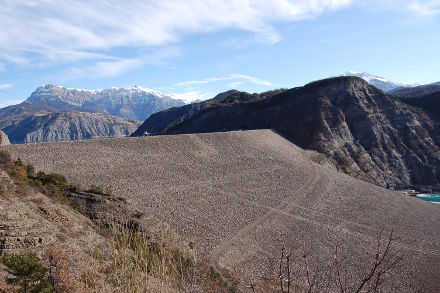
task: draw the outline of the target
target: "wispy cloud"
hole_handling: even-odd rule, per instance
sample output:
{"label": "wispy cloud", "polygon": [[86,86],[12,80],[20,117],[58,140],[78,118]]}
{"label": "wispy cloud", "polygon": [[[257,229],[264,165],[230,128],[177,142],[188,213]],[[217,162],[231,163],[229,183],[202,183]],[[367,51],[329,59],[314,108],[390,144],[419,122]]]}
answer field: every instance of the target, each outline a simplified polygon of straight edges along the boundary
{"label": "wispy cloud", "polygon": [[9,83],[4,83],[6,84],[0,84],[0,90],[2,90],[9,89],[13,87],[13,84]]}
{"label": "wispy cloud", "polygon": [[199,100],[205,100],[214,96],[214,93],[210,92],[192,91],[186,91],[188,92],[183,92],[168,94],[172,97],[176,99],[183,100],[184,102],[189,103]]}
{"label": "wispy cloud", "polygon": [[138,59],[117,59],[119,60],[107,61],[100,61],[86,66],[76,67],[71,68],[67,70],[64,75],[65,75],[67,79],[75,79],[80,78],[85,76],[88,78],[97,79],[101,78],[114,77],[138,67],[142,66],[143,61]]}
{"label": "wispy cloud", "polygon": [[[0,7],[0,63],[24,66],[43,64],[47,66],[67,63],[71,65],[72,73],[81,71],[79,62],[86,61],[93,65],[85,70],[100,76],[114,76],[136,68],[136,63],[129,59],[142,59],[142,51],[146,49],[162,49],[175,44],[189,35],[210,33],[225,30],[237,30],[245,33],[244,39],[233,39],[228,41],[231,46],[244,47],[257,43],[276,44],[284,37],[277,28],[280,23],[292,22],[317,17],[325,13],[355,5],[407,11],[416,15],[435,16],[440,13],[440,0],[290,0],[261,0],[251,1],[229,0],[176,0],[172,1],[138,0],[119,1],[115,0],[102,1],[98,0],[51,0],[29,1],[2,0]],[[129,49],[134,51],[129,57],[117,53],[121,49]],[[108,69],[108,71],[93,71],[92,66],[98,69]],[[152,63],[143,61],[143,65]]]}
{"label": "wispy cloud", "polygon": [[440,0],[358,0],[359,4],[365,7],[372,8],[378,10],[398,11],[407,13],[409,17],[414,17],[435,16],[440,14]]}
{"label": "wispy cloud", "polygon": [[88,0],[70,1],[47,0],[41,1],[21,1],[5,0],[0,7],[0,27],[5,28],[0,31],[0,59],[8,62],[24,64],[24,60],[32,58],[36,55],[49,60],[57,60],[64,59],[68,61],[79,59],[102,58],[101,51],[124,47],[137,48],[165,45],[179,40],[189,34],[214,32],[224,29],[236,29],[247,32],[253,35],[252,39],[271,44],[277,43],[282,37],[275,27],[275,23],[304,19],[317,16],[327,11],[347,6],[353,0],[279,1],[281,0],[263,1],[212,0],[138,1],[134,0],[124,1],[111,0],[107,1]]}
{"label": "wispy cloud", "polygon": [[274,86],[274,84],[269,81],[257,78],[252,76],[240,74],[233,74],[228,76],[218,77],[207,78],[199,80],[193,80],[181,82],[180,82],[174,85],[177,87],[186,87],[190,86],[206,84],[214,82],[224,81],[235,80],[239,80],[251,82],[252,84],[264,86]]}
{"label": "wispy cloud", "polygon": [[440,14],[440,1],[438,0],[429,0],[427,1],[415,0],[410,4],[409,9],[412,11],[421,16],[435,16],[439,14]]}
{"label": "wispy cloud", "polygon": [[237,82],[232,82],[228,85],[232,88],[236,88],[240,86],[243,82],[239,81]]}
{"label": "wispy cloud", "polygon": [[173,92],[172,96],[175,98],[181,99],[188,103],[197,100],[205,100],[214,97],[215,93],[211,92],[213,88],[216,88],[218,94],[218,91],[232,88],[236,88],[248,82],[249,88],[256,88],[263,89],[276,86],[275,84],[269,81],[248,75],[242,74],[229,74],[231,75],[217,77],[213,77],[196,80],[190,80],[177,83],[170,87],[162,90],[169,92]]}

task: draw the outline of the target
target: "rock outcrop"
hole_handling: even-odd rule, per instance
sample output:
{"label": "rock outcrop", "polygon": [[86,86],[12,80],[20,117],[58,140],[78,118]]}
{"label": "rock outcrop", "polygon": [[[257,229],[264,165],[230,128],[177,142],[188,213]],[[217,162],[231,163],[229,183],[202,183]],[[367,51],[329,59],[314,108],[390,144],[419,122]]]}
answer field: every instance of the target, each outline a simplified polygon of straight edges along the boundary
{"label": "rock outcrop", "polygon": [[303,148],[317,151],[324,154],[341,170],[355,177],[389,188],[402,188],[428,186],[438,186],[440,174],[440,130],[434,120],[427,116],[412,110],[397,99],[370,85],[362,79],[354,77],[341,77],[314,82],[302,87],[285,91],[263,99],[233,99],[233,102],[211,101],[169,110],[152,115],[133,135],[158,134],[194,133],[253,129],[274,129],[289,140]]}
{"label": "rock outcrop", "polygon": [[36,115],[14,121],[9,126],[4,128],[4,132],[9,136],[11,143],[15,144],[26,143],[33,143],[78,140],[101,138],[111,138],[127,136],[134,132],[139,125],[138,121],[133,121],[103,114],[71,111],[42,115]]}

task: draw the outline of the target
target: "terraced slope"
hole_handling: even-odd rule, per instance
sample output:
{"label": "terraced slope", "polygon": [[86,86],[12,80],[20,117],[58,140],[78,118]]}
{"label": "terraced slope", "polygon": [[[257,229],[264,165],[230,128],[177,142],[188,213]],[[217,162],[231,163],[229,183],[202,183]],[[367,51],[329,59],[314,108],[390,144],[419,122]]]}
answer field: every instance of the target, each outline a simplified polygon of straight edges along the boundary
{"label": "terraced slope", "polygon": [[369,247],[384,226],[388,230],[392,228],[399,237],[396,244],[398,251],[404,254],[403,262],[397,267],[397,283],[401,286],[398,291],[405,292],[411,284],[424,283],[424,291],[433,292],[440,290],[440,206],[421,201],[324,168],[309,159],[306,152],[271,131],[255,131],[147,137],[138,138],[31,145],[4,146],[10,153],[36,165],[38,169],[57,171],[67,175],[69,179],[86,186],[93,183],[111,187],[115,194],[125,197],[149,216],[163,219],[193,241],[202,254],[215,266],[225,272],[243,271],[245,283],[258,272],[267,269],[266,259],[279,256],[279,244],[276,239],[283,233],[287,244],[295,254],[300,254],[304,244],[317,258],[310,258],[311,267],[314,262],[324,264],[331,259],[333,246],[338,243],[348,271],[355,275],[365,271],[370,265],[362,251]]}

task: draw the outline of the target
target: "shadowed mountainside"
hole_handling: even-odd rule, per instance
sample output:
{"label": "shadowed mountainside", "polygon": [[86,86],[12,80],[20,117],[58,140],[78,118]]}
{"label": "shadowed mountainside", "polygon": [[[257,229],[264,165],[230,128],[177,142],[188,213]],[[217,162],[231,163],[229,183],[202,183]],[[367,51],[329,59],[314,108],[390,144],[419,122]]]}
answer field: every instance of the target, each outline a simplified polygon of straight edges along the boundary
{"label": "shadowed mountainside", "polygon": [[300,147],[320,152],[327,157],[324,161],[330,161],[341,170],[358,178],[383,186],[398,188],[424,185],[437,186],[440,174],[440,130],[432,119],[408,108],[397,100],[356,77],[341,77],[314,82],[303,87],[287,90],[264,99],[239,99],[250,94],[234,92],[232,96],[239,96],[231,102],[217,101],[213,100],[157,113],[148,118],[133,135],[192,133],[255,129],[273,129]]}
{"label": "shadowed mountainside", "polygon": [[388,93],[392,95],[397,97],[406,98],[420,96],[434,93],[440,91],[440,82],[436,83],[435,83],[424,85],[413,87],[400,87],[390,91]]}
{"label": "shadowed mountainside", "polygon": [[423,115],[428,115],[432,119],[437,121],[437,127],[440,127],[440,86],[439,90],[431,93],[413,96],[409,97],[399,97],[402,103],[406,104],[410,106],[410,110],[417,112]]}
{"label": "shadowed mountainside", "polygon": [[232,90],[219,94],[213,98],[208,100],[179,107],[172,108],[155,114],[145,121],[145,123],[134,132],[131,136],[141,136],[145,134],[164,134],[169,130],[180,123],[192,118],[205,111],[217,106],[226,106],[244,102],[259,101],[269,98],[286,90],[280,89],[278,90],[264,92],[260,94],[250,94],[245,92],[241,92],[236,90]]}
{"label": "shadowed mountainside", "polygon": [[52,113],[61,112],[60,110],[55,108],[39,105],[35,105],[25,101],[25,102],[21,103],[17,105],[10,106],[0,109],[0,129],[4,128],[10,125],[12,121],[16,121],[30,116],[37,115],[42,115]]}
{"label": "shadowed mountainside", "polygon": [[[355,274],[360,269],[357,265],[370,264],[362,261],[362,253],[374,240],[383,227],[393,228],[398,238],[396,246],[405,257],[397,269],[397,281],[402,285],[400,292],[408,290],[409,283],[418,280],[424,283],[424,290],[433,292],[439,289],[440,235],[438,228],[440,224],[440,210],[438,206],[409,196],[387,190],[377,186],[325,168],[309,159],[306,152],[273,132],[255,131],[186,135],[160,136],[126,139],[86,141],[64,144],[56,143],[6,146],[2,148],[43,170],[53,170],[64,174],[75,183],[85,186],[96,184],[111,188],[114,194],[125,198],[138,209],[169,224],[201,250],[211,264],[225,273],[237,270],[248,276],[257,271],[265,269],[267,257],[278,257],[279,250],[278,236],[283,233],[287,244],[298,254],[305,243],[319,258],[319,263],[327,263],[335,244],[339,243],[345,260],[344,267]],[[310,258],[310,266],[314,268],[314,258]]]}
{"label": "shadowed mountainside", "polygon": [[81,140],[87,139],[129,136],[140,124],[136,121],[132,121],[112,116],[95,113],[88,113],[72,111],[66,112],[29,116],[25,118],[12,121],[10,125],[2,129],[8,135],[10,142],[14,144],[43,142]]}

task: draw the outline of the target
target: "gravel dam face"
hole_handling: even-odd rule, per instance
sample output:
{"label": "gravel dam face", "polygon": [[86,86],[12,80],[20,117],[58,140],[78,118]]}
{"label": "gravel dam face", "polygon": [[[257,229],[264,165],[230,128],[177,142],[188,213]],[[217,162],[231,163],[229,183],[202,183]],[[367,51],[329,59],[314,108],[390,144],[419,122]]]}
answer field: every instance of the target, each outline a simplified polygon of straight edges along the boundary
{"label": "gravel dam face", "polygon": [[375,240],[383,228],[387,231],[393,230],[398,239],[394,246],[404,257],[396,272],[398,281],[401,285],[400,292],[406,291],[410,285],[424,284],[423,291],[436,293],[440,288],[440,206],[384,189],[325,168],[309,159],[306,152],[269,130],[204,134],[159,136],[124,139],[4,146],[0,148],[25,161],[34,164],[38,170],[58,172],[67,175],[68,179],[85,187],[94,184],[110,187],[115,195],[124,197],[147,215],[162,219],[194,243],[196,248],[216,267],[224,272],[238,271],[247,277],[266,269],[265,259],[278,256],[280,249],[279,236],[284,235],[286,245],[300,255],[304,247],[311,251],[319,264],[331,259],[334,246],[338,243],[349,271],[356,272],[364,263],[367,269],[369,262],[363,260],[365,250],[374,249]]}

